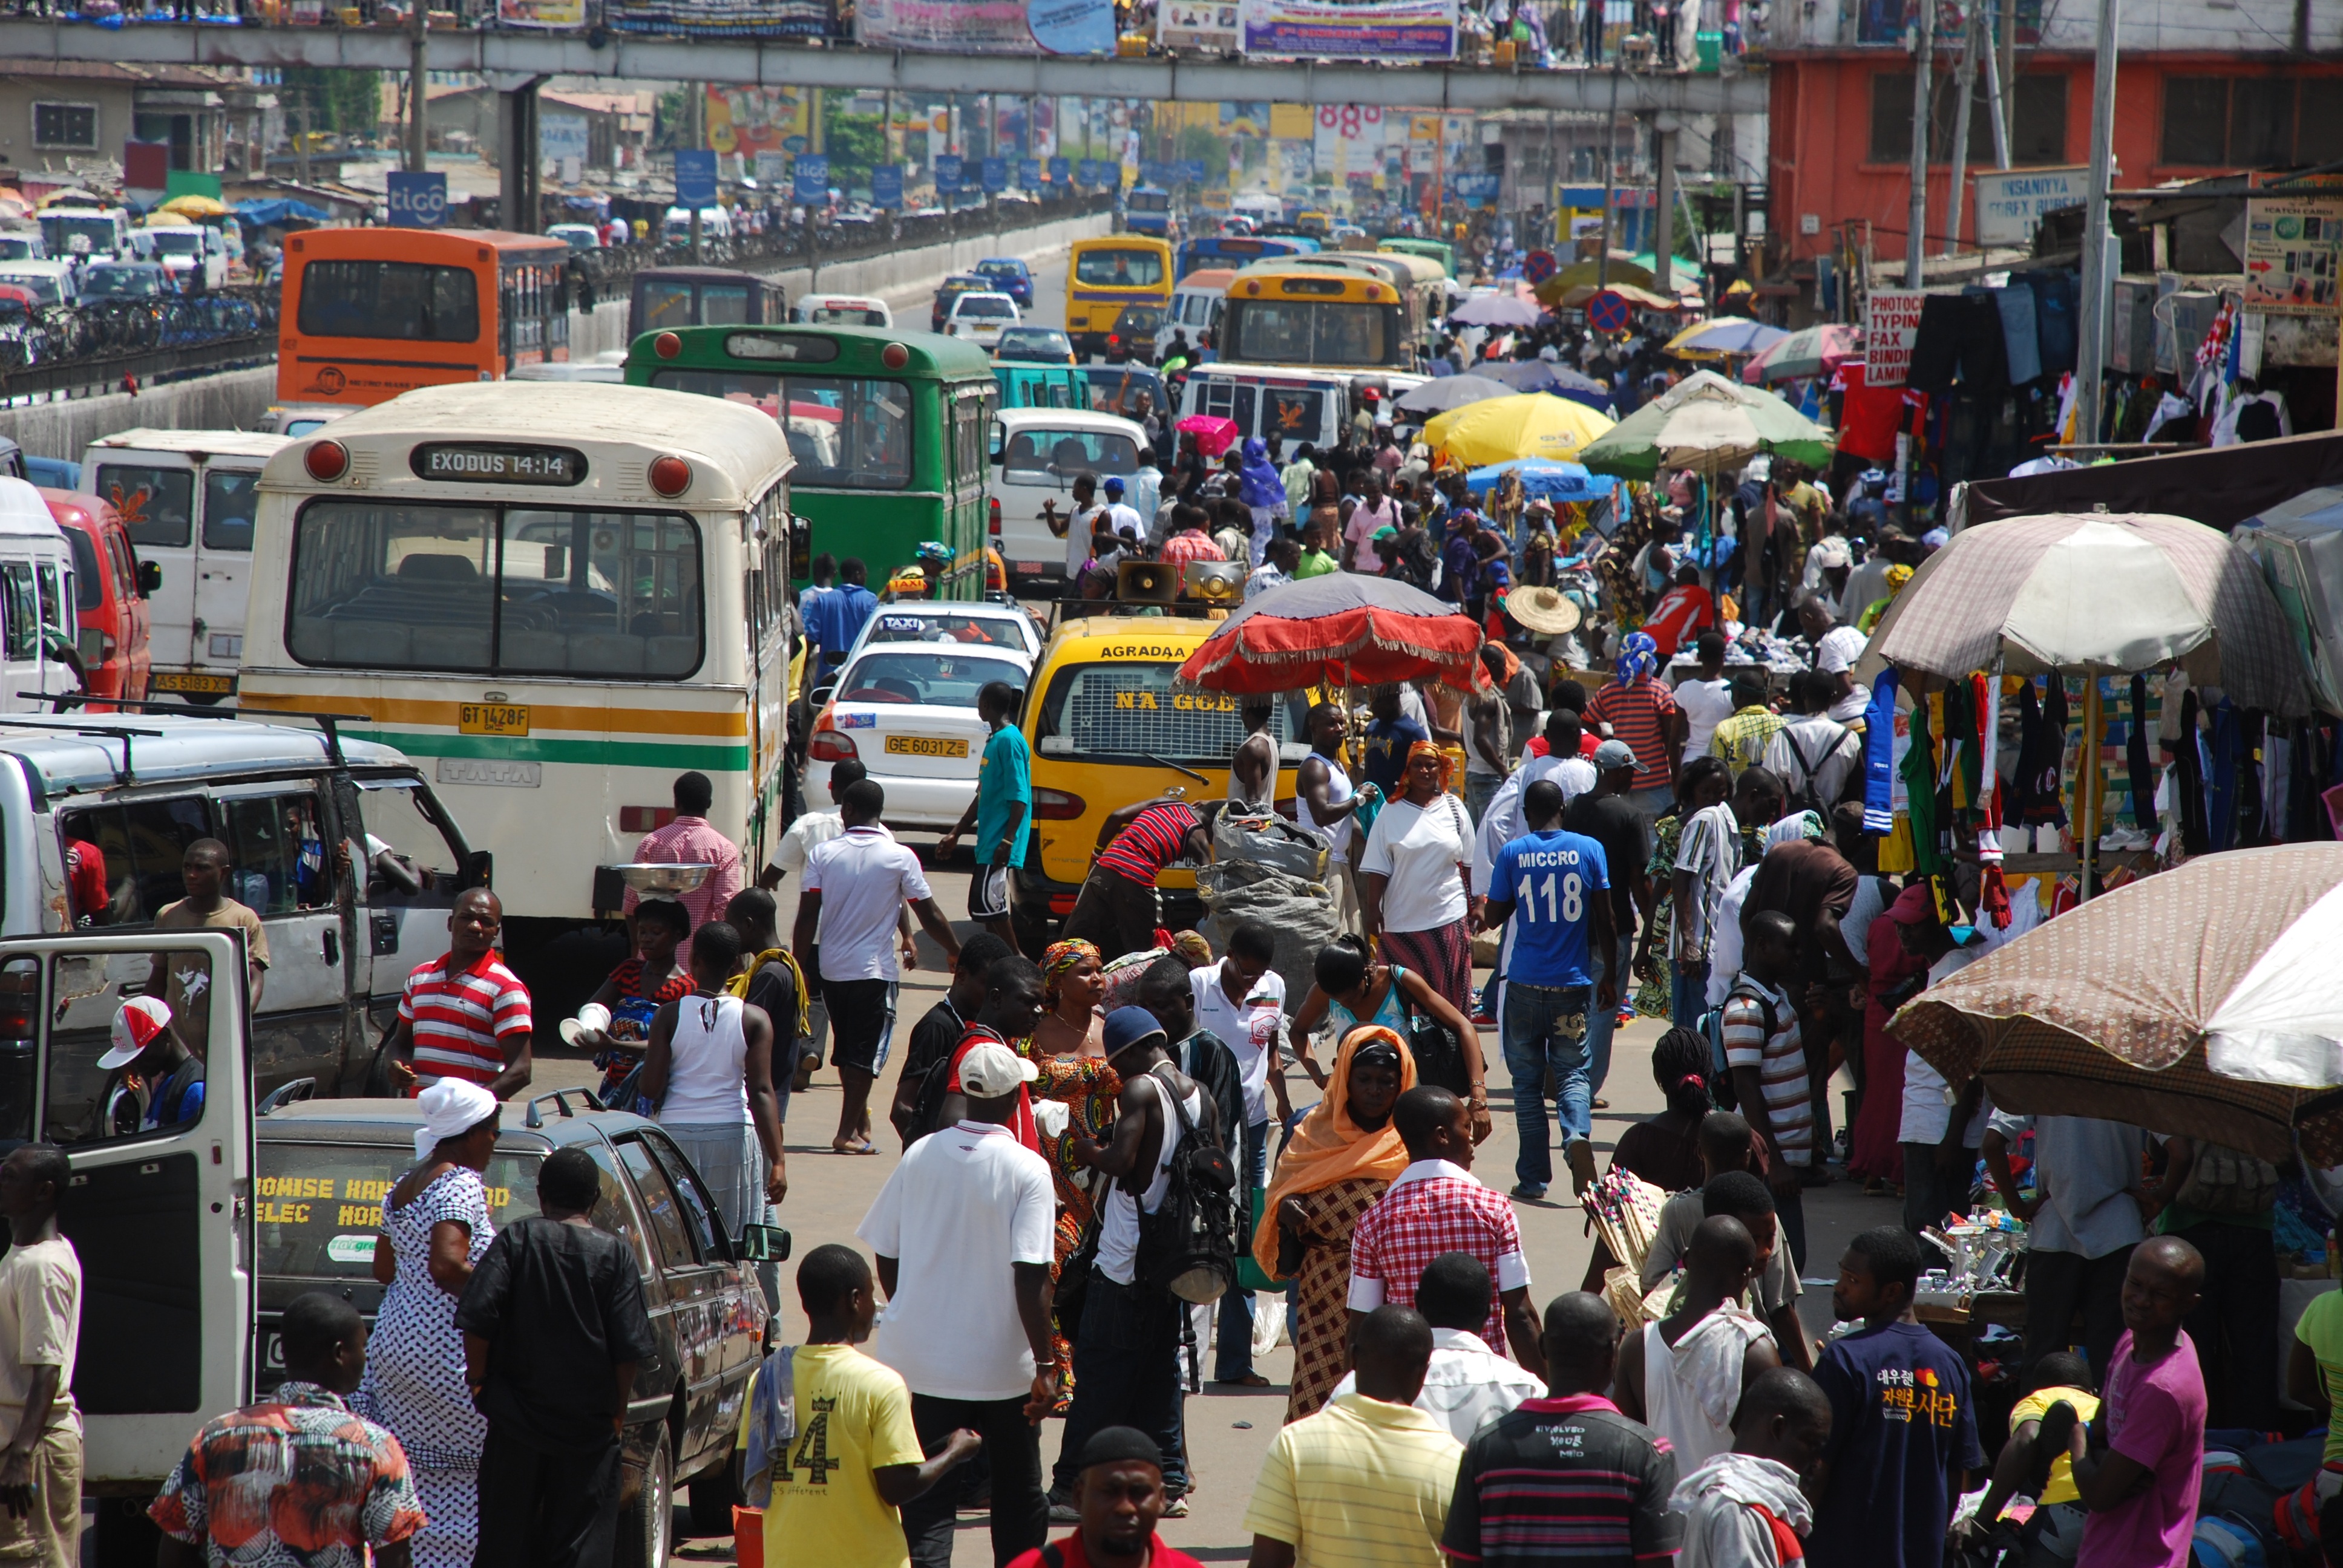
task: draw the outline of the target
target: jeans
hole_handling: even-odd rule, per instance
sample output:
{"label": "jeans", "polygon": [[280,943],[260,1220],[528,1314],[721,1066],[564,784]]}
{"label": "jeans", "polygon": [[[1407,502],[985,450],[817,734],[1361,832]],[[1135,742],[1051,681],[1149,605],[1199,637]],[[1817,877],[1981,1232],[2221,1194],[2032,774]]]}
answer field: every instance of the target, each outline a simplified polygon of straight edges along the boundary
{"label": "jeans", "polygon": [[1544,1087],[1544,1074],[1551,1069],[1556,1086],[1556,1111],[1565,1146],[1591,1134],[1586,1029],[1593,995],[1591,987],[1547,987],[1511,980],[1505,987],[1502,1033],[1517,1128],[1516,1178],[1520,1183],[1542,1188],[1551,1184],[1553,1174]]}
{"label": "jeans", "polygon": [[2025,1290],[2026,1312],[2020,1386],[2024,1386],[2040,1356],[2070,1347],[2072,1321],[2079,1309],[2085,1320],[2084,1346],[2093,1371],[2105,1382],[2117,1341],[2123,1331],[2121,1290],[2133,1244],[2127,1244],[2100,1257],[2087,1260],[2079,1253],[2036,1249],[2027,1255]]}
{"label": "jeans", "polygon": [[[1594,1005],[1589,1012],[1586,1046],[1589,1063],[1586,1073],[1589,1101],[1600,1096],[1608,1073],[1613,1040],[1617,1023],[1617,1009]],[[1633,938],[1622,936],[1616,943],[1615,962],[1605,962],[1610,956],[1596,949],[1592,951],[1592,972],[1597,988],[1608,975],[1616,988],[1619,999],[1630,997],[1635,982],[1632,974]]]}
{"label": "jeans", "polygon": [[[1024,1394],[994,1401],[964,1401],[912,1393],[911,1418],[924,1454],[939,1453],[953,1431],[965,1426],[980,1434],[991,1472],[990,1534],[996,1568],[1045,1543],[1049,1509],[1041,1485],[1039,1432],[1023,1415]],[[956,1509],[960,1493],[958,1467],[930,1489],[901,1508],[903,1528],[914,1568],[951,1568]]]}
{"label": "jeans", "polygon": [[1689,1029],[1695,1028],[1701,1016],[1707,1011],[1706,992],[1709,967],[1704,960],[1688,976],[1664,955],[1656,955],[1654,961],[1667,964],[1671,979],[1672,995],[1671,1016],[1674,1026]]}
{"label": "jeans", "polygon": [[1468,770],[1465,776],[1465,803],[1472,820],[1477,825],[1482,821],[1492,799],[1504,781],[1502,776],[1492,773],[1475,773]]}
{"label": "jeans", "polygon": [[[1236,1382],[1252,1374],[1252,1293],[1233,1282],[1218,1304],[1217,1350],[1213,1380],[1223,1382]],[[1247,1192],[1263,1183],[1269,1124],[1265,1119],[1246,1129],[1241,1190]]]}
{"label": "jeans", "polygon": [[1178,1497],[1190,1489],[1182,1424],[1183,1392],[1180,1352],[1185,1304],[1167,1292],[1136,1282],[1125,1286],[1094,1272],[1086,1292],[1073,1354],[1074,1394],[1067,1417],[1051,1491],[1071,1498],[1080,1473],[1073,1462],[1092,1435],[1108,1426],[1131,1425],[1154,1440],[1164,1455],[1163,1482],[1167,1493]]}
{"label": "jeans", "polygon": [[2279,1281],[2268,1229],[2211,1220],[2172,1233],[2196,1247],[2206,1261],[2199,1304],[2187,1314],[2185,1325],[2203,1364],[2209,1402],[2208,1425],[2261,1430],[2275,1426],[2278,1417]]}

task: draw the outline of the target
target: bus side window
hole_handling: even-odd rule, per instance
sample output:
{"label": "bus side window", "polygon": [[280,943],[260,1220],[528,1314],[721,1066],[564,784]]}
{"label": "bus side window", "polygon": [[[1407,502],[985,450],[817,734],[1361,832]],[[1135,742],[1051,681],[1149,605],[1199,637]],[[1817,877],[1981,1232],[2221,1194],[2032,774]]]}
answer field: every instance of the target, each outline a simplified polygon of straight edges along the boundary
{"label": "bus side window", "polygon": [[313,792],[288,795],[236,799],[223,802],[226,840],[234,860],[230,895],[265,917],[332,906],[335,884],[322,832],[318,800]]}
{"label": "bus side window", "polygon": [[82,898],[75,899],[75,914],[91,917],[93,923],[120,927],[148,925],[164,907],[186,897],[182,865],[186,846],[213,833],[206,800],[194,795],[168,799],[139,800],[59,813],[58,827],[63,849],[81,845],[95,849],[96,859],[87,871],[90,895],[102,879],[107,891],[105,910],[80,908]]}
{"label": "bus side window", "polygon": [[0,561],[0,597],[5,597],[5,657],[11,660],[29,660],[37,658],[40,643],[40,609],[35,590],[32,563],[25,560]]}
{"label": "bus side window", "polygon": [[55,562],[42,562],[37,565],[40,596],[41,618],[43,624],[56,631],[70,635],[74,628],[58,568]]}

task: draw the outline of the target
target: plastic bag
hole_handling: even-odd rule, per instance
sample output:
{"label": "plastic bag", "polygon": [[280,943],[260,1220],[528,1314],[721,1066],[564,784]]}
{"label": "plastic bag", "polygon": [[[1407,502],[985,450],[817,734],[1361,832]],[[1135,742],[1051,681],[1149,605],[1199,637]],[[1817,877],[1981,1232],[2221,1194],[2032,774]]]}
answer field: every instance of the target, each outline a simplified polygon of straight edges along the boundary
{"label": "plastic bag", "polygon": [[1340,911],[1326,887],[1251,859],[1218,862],[1198,869],[1197,889],[1209,912],[1201,930],[1217,951],[1225,951],[1233,928],[1248,920],[1262,923],[1275,935],[1275,950],[1271,967],[1284,980],[1289,1000],[1304,996],[1313,983],[1316,955],[1341,932]]}
{"label": "plastic bag", "polygon": [[1242,814],[1232,809],[1219,814],[1212,831],[1212,855],[1214,862],[1250,861],[1269,866],[1312,882],[1324,882],[1331,842],[1324,835],[1270,812]]}

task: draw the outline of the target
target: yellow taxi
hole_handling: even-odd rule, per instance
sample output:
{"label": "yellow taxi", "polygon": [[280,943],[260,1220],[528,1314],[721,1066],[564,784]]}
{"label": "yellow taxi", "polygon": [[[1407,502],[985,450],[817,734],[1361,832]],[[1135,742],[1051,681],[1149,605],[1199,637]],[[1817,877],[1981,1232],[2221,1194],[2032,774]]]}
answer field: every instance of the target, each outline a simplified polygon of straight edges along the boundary
{"label": "yellow taxi", "polygon": [[[1030,747],[1034,829],[1025,862],[1014,879],[1013,916],[1023,945],[1044,940],[1071,911],[1091,866],[1103,818],[1133,802],[1177,793],[1196,802],[1227,798],[1232,758],[1244,733],[1241,698],[1231,694],[1174,690],[1175,671],[1220,623],[1221,617],[1182,605],[1123,613],[1076,616],[1061,623],[1045,648],[1028,690],[1021,728]],[[1278,700],[1272,729],[1281,745],[1276,799],[1292,799],[1296,769],[1308,752],[1302,730],[1309,698],[1289,697]],[[1192,868],[1173,866],[1159,877],[1166,924],[1173,930],[1194,925],[1203,917]]]}

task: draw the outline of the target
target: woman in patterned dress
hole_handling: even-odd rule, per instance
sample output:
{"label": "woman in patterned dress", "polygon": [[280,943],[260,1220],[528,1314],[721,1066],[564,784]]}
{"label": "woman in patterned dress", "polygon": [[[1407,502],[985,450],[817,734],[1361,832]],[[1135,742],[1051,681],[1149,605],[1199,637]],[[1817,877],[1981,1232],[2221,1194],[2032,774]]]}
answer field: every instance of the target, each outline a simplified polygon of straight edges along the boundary
{"label": "woman in patterned dress", "polygon": [[1323,1405],[1346,1370],[1347,1300],[1351,1231],[1410,1161],[1390,1120],[1397,1098],[1417,1081],[1408,1045],[1393,1030],[1371,1025],[1354,1030],[1341,1042],[1323,1101],[1306,1115],[1281,1154],[1252,1246],[1255,1260],[1272,1280],[1298,1279],[1298,1305],[1287,1422],[1312,1414]]}
{"label": "woman in patterned dress", "polygon": [[[1045,1010],[1031,1037],[1013,1047],[1036,1063],[1041,1076],[1027,1088],[1033,1103],[1056,1102],[1068,1108],[1067,1126],[1060,1132],[1041,1131],[1041,1151],[1050,1163],[1058,1207],[1051,1277],[1054,1286],[1066,1261],[1079,1246],[1097,1211],[1091,1185],[1101,1179],[1073,1161],[1071,1151],[1077,1136],[1100,1143],[1110,1138],[1121,1081],[1102,1056],[1102,1026],[1094,1010],[1103,990],[1099,950],[1088,941],[1073,940],[1052,944],[1042,956]],[[1062,1414],[1072,1395],[1071,1345],[1052,1325],[1059,1383],[1053,1413]]]}
{"label": "woman in patterned dress", "polygon": [[[1640,983],[1631,1001],[1637,1012],[1649,1018],[1670,1019],[1673,1006],[1673,911],[1672,890],[1682,829],[1699,809],[1723,801],[1731,790],[1730,770],[1721,759],[1704,755],[1685,765],[1678,779],[1678,803],[1654,823],[1654,849],[1646,869],[1657,898],[1639,939],[1632,971]],[[1676,1021],[1688,1027],[1690,1020]]]}
{"label": "woman in patterned dress", "polygon": [[488,1427],[467,1386],[464,1344],[454,1322],[458,1301],[495,1234],[482,1173],[493,1154],[499,1128],[499,1104],[486,1088],[444,1078],[418,1097],[426,1125],[415,1134],[419,1161],[385,1196],[373,1260],[374,1278],[387,1288],[369,1344],[366,1372],[352,1406],[395,1433],[406,1452],[428,1523],[412,1541],[414,1568],[469,1568],[478,1544],[478,1472]]}

